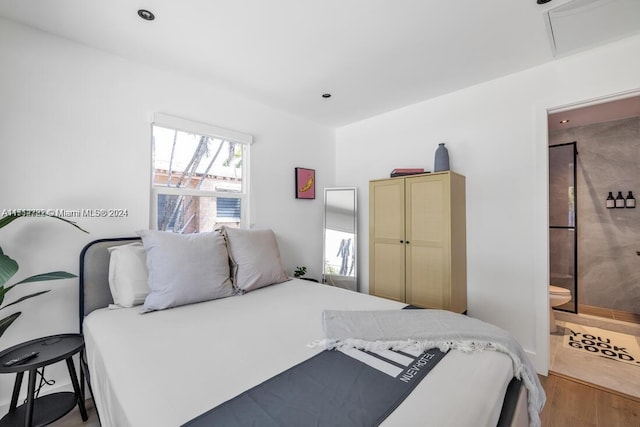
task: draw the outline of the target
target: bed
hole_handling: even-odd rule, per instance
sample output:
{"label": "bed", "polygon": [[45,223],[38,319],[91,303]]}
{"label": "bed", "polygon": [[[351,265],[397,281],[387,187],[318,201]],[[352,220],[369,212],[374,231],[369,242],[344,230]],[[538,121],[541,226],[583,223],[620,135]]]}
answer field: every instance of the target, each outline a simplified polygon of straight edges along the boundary
{"label": "bed", "polygon": [[[128,245],[140,239],[139,238],[103,239],[92,242],[83,249],[80,260],[80,326],[86,346],[81,362],[102,426],[180,426],[296,365],[308,360],[324,350],[309,344],[323,336],[322,314],[327,310],[403,310],[405,304],[304,280],[292,279],[232,296],[182,305],[141,315],[141,306],[113,309],[114,300],[109,284],[110,248]],[[527,408],[527,390],[515,379],[512,358],[499,351],[464,352],[452,349],[418,384],[408,397],[382,421],[382,426],[442,425],[451,426],[523,426],[536,424]]]}

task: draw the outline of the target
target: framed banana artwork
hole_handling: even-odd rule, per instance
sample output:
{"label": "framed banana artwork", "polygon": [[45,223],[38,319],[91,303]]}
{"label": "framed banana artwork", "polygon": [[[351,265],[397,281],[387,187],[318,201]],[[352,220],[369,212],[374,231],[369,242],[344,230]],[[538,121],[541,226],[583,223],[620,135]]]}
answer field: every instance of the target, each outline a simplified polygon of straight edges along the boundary
{"label": "framed banana artwork", "polygon": [[295,167],[295,185],[296,187],[295,192],[296,198],[301,199],[315,199],[315,170],[313,169]]}

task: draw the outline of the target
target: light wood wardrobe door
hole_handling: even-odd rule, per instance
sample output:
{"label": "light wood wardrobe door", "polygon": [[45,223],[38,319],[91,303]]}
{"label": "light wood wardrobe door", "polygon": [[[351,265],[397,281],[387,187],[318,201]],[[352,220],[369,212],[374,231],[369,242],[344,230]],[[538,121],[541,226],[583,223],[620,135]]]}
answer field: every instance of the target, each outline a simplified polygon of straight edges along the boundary
{"label": "light wood wardrobe door", "polygon": [[401,179],[370,181],[369,202],[370,206],[369,231],[369,249],[370,253],[369,272],[370,294],[402,302],[405,302],[405,261],[404,224],[405,219],[404,180]]}
{"label": "light wood wardrobe door", "polygon": [[406,244],[406,302],[421,307],[443,309],[448,309],[451,305],[450,270],[450,231],[451,227],[450,214],[450,180],[448,174],[433,175],[406,179],[406,240],[410,243]]}

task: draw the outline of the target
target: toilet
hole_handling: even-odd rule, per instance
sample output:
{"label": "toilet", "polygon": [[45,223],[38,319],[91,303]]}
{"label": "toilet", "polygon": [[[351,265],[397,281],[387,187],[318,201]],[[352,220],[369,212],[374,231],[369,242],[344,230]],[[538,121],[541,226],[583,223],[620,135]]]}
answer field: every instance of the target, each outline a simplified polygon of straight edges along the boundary
{"label": "toilet", "polygon": [[559,286],[549,285],[549,298],[550,306],[549,310],[550,316],[550,333],[554,333],[557,329],[555,321],[554,313],[552,308],[569,302],[572,298],[570,290]]}

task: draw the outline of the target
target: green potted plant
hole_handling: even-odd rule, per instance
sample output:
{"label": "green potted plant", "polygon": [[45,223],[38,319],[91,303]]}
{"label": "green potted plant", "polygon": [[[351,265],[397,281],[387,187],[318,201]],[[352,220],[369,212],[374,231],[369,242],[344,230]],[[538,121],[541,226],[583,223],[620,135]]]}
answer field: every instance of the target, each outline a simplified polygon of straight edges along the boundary
{"label": "green potted plant", "polygon": [[[6,294],[16,286],[26,283],[44,281],[64,279],[78,277],[73,274],[63,271],[57,271],[31,276],[11,285],[6,286],[8,281],[16,274],[19,269],[18,263],[3,252],[0,246],[0,310],[2,310],[30,298],[35,297],[50,291],[46,290],[37,292],[26,295],[8,304],[2,306]],[[26,210],[20,212],[4,216],[0,218],[0,227],[1,229],[20,217],[51,217],[65,222],[86,233],[87,231],[78,226],[76,223],[55,215],[46,214],[39,211]],[[8,328],[21,314],[21,312],[17,312],[0,319],[0,338]]]}
{"label": "green potted plant", "polygon": [[305,275],[307,270],[306,266],[297,266],[295,270],[294,271],[294,277],[299,278],[300,278]]}
{"label": "green potted plant", "polygon": [[302,276],[306,275],[307,270],[307,266],[298,266],[294,271],[294,277],[304,280],[315,282],[319,282],[316,279],[304,277]]}

